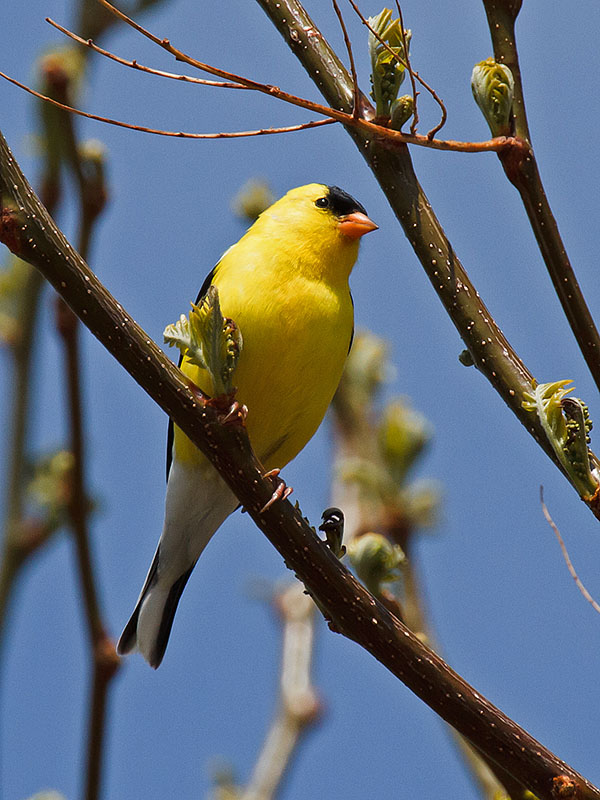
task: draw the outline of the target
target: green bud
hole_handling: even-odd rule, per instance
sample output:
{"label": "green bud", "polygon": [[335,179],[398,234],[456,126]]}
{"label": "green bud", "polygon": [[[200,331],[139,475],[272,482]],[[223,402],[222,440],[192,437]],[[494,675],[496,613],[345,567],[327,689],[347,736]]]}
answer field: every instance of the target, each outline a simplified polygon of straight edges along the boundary
{"label": "green bud", "polygon": [[385,536],[375,533],[367,533],[355,539],[348,547],[348,554],[356,574],[370,592],[376,596],[380,595],[383,588],[382,584],[400,579],[400,573],[399,569],[405,560],[405,555],[400,546],[392,544]]}
{"label": "green bud", "polygon": [[31,466],[31,477],[27,486],[27,494],[38,508],[43,512],[47,528],[51,532],[62,526],[65,522],[72,489],[71,482],[71,475],[74,464],[72,452],[60,450],[40,458]]}
{"label": "green bud", "polygon": [[387,358],[387,345],[384,340],[367,331],[358,331],[355,336],[350,352],[347,359],[342,377],[334,398],[334,406],[341,423],[354,427],[366,421],[369,416],[371,408],[378,392],[389,375],[391,370]]}
{"label": "green bud", "polygon": [[29,798],[28,800],[66,800],[65,796],[53,790],[46,790],[41,792],[37,793]]}
{"label": "green bud", "polygon": [[469,349],[465,349],[459,353],[458,359],[462,365],[467,367],[474,366],[474,361]]}
{"label": "green bud", "polygon": [[399,89],[405,77],[405,65],[401,62],[406,60],[403,38],[408,47],[412,33],[408,30],[404,30],[404,36],[398,19],[392,19],[392,13],[390,9],[385,8],[376,16],[368,18],[368,22],[371,27],[390,49],[386,48],[370,30],[368,43],[371,65],[371,78],[372,90],[371,95],[376,102],[376,116],[389,117],[391,113],[391,104],[396,100]]}
{"label": "green bud", "polygon": [[554,382],[536,385],[532,393],[525,394],[522,405],[526,410],[536,414],[557,457],[571,481],[583,500],[590,501],[600,489],[598,476],[591,468],[588,445],[590,432],[592,425],[587,407],[579,398],[566,397],[575,387],[565,388],[573,382],[569,379]]}
{"label": "green bud", "polygon": [[7,266],[0,270],[0,342],[12,346],[16,345],[19,341],[22,333],[20,319],[20,315],[24,302],[29,275],[32,268],[25,262],[13,255],[9,255]]}
{"label": "green bud", "polygon": [[98,216],[104,208],[108,195],[106,183],[106,148],[99,140],[91,139],[79,144],[78,149],[81,170],[85,178],[86,208],[91,215]]}
{"label": "green bud", "polygon": [[232,200],[232,209],[235,214],[251,223],[255,221],[259,215],[275,201],[275,197],[268,184],[264,179],[252,178],[244,184]]}
{"label": "green bud", "polygon": [[400,131],[402,127],[410,118],[414,112],[414,98],[410,95],[404,95],[393,101],[390,108],[391,112],[391,128]]}
{"label": "green bud", "polygon": [[233,390],[232,379],[243,344],[241,332],[233,320],[222,317],[217,288],[212,284],[198,305],[192,303],[192,309],[188,318],[181,314],[179,321],[166,327],[164,331],[164,341],[170,346],[176,346],[191,363],[207,371],[212,384],[211,388],[213,396],[229,395]]}
{"label": "green bud", "polygon": [[[81,85],[85,71],[86,59],[82,49],[68,46],[50,50],[38,60],[37,67],[39,92],[67,105],[77,105],[76,97]],[[55,175],[62,161],[68,157],[68,143],[64,133],[63,119],[65,112],[48,103],[41,103],[39,109],[42,125],[44,146],[48,171]]]}
{"label": "green bud", "polygon": [[492,57],[477,64],[473,70],[471,80],[471,88],[476,102],[483,114],[490,128],[492,136],[511,135],[511,118],[514,90],[514,80],[510,69],[505,65],[496,62]]}
{"label": "green bud", "polygon": [[430,528],[437,524],[442,493],[441,485],[436,481],[427,479],[422,479],[409,484],[400,494],[400,506],[413,527]]}
{"label": "green bud", "polygon": [[383,413],[378,432],[379,446],[385,463],[389,469],[396,484],[400,485],[404,482],[406,475],[431,438],[432,432],[432,427],[425,417],[420,413],[411,408],[405,400],[398,399],[386,406]]}

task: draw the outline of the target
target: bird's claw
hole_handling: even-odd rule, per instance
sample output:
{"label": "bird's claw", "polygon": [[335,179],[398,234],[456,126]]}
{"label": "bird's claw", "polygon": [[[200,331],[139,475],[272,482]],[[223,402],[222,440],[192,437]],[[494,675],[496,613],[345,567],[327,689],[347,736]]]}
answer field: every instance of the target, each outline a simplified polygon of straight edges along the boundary
{"label": "bird's claw", "polygon": [[205,400],[205,405],[209,406],[215,409],[219,417],[219,421],[224,425],[239,424],[244,425],[248,412],[247,407],[234,399],[234,393],[221,395]]}
{"label": "bird's claw", "polygon": [[261,509],[259,513],[261,514],[265,512],[272,504],[278,500],[285,500],[293,491],[293,487],[288,487],[283,479],[279,477],[280,469],[276,468],[265,473],[263,477],[268,478],[274,478],[278,480],[277,485],[270,499]]}
{"label": "bird's claw", "polygon": [[221,417],[221,423],[224,425],[235,423],[245,423],[248,412],[247,407],[236,400],[234,400],[226,414]]}

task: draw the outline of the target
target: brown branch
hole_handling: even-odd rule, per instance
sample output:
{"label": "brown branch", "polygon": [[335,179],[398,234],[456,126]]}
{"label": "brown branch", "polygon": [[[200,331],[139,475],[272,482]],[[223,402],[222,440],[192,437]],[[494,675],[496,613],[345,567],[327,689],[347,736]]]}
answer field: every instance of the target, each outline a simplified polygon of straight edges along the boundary
{"label": "brown branch", "polygon": [[[133,130],[178,138],[210,139],[244,137],[276,133],[284,133],[311,128],[338,121],[351,126],[353,121],[352,115],[339,112],[309,101],[304,101],[292,103],[331,117],[325,120],[319,120],[288,127],[263,129],[253,131],[206,133],[193,133],[166,131],[149,128],[95,115],[67,105],[42,94],[0,71],[0,77],[34,96],[68,112],[87,118]],[[359,118],[356,123],[360,128],[364,128],[393,143],[401,143],[414,144],[433,149],[475,153],[486,152],[495,152],[521,146],[518,140],[504,136],[481,142],[463,142],[451,140],[431,140],[419,135],[412,136],[368,122]],[[282,92],[270,93],[283,99],[292,96]]]}
{"label": "brown branch", "polygon": [[[425,611],[413,546],[418,533],[402,502],[401,487],[395,483],[398,477],[391,472],[382,455],[379,432],[380,424],[376,402],[382,387],[382,377],[388,369],[386,342],[365,331],[357,334],[332,405],[335,455],[331,503],[345,510],[344,541],[346,545],[369,530],[379,533],[402,548],[407,560],[402,564],[401,599],[404,623],[424,643],[442,653],[433,639]],[[497,800],[518,783],[491,762],[450,726],[453,741],[474,782],[486,800]],[[357,470],[345,470],[345,465],[360,462],[362,476],[369,474],[377,476],[365,486],[357,476]],[[517,799],[523,792],[522,786],[518,784],[520,794],[510,795]],[[397,491],[394,495],[390,490],[393,485]],[[382,485],[388,489],[381,492]]]}
{"label": "brown branch", "polygon": [[321,541],[299,512],[287,500],[269,504],[273,488],[253,454],[243,425],[221,424],[218,411],[201,400],[178,369],[114,299],[71,246],[41,204],[18,167],[4,140],[0,135],[0,240],[42,272],[100,341],[212,463],[256,523],[323,608],[335,629],[360,644],[439,714],[498,764],[531,790],[541,800],[555,800],[554,789],[558,781],[568,781],[579,800],[600,800],[600,791],[522,729],[464,681],[365,590]]}
{"label": "brown branch", "polygon": [[[512,347],[485,305],[454,250],[416,177],[408,149],[404,147],[393,148],[379,137],[373,139],[362,131],[363,120],[359,120],[357,127],[345,126],[379,183],[428,277],[466,346],[476,367],[488,380],[557,467],[562,468],[537,417],[524,409],[523,401],[532,390],[534,377]],[[323,35],[309,37],[305,32],[316,28],[298,0],[257,0],[300,60],[332,106],[348,110],[352,80]],[[511,138],[509,147],[528,148],[526,143]],[[600,510],[592,501],[587,506],[600,519]],[[595,455],[590,454],[594,467],[600,464]]]}
{"label": "brown branch", "polygon": [[[70,492],[67,511],[76,551],[78,571],[89,637],[92,668],[92,676],[88,717],[87,752],[84,775],[86,800],[97,800],[100,794],[106,722],[106,711],[109,685],[121,664],[113,643],[106,631],[101,610],[90,542],[89,521],[90,502],[86,486],[81,361],[79,343],[79,320],[62,298],[58,297],[56,307],[57,329],[62,339],[65,363],[66,404],[73,465],[70,476]],[[73,115],[62,112],[59,116],[63,158],[73,173],[79,197],[79,249],[84,255],[89,252],[93,228],[105,205],[106,197],[102,166],[98,163],[96,169],[84,169],[84,159],[88,157],[83,151],[77,138]],[[63,105],[69,95],[69,82],[64,81],[59,96]]]}
{"label": "brown branch", "polygon": [[213,81],[206,79],[196,78],[188,75],[172,73],[156,69],[140,64],[135,60],[127,60],[99,46],[91,39],[84,39],[47,16],[46,20],[49,24],[76,42],[109,59],[114,61],[119,64],[145,73],[182,82],[187,82],[200,85],[244,90],[248,90],[249,87],[234,82]]}
{"label": "brown branch", "polygon": [[51,104],[60,109],[79,116],[115,126],[146,133],[184,139],[223,139],[247,137],[280,133],[287,133],[321,126],[335,122],[335,119],[318,120],[287,127],[262,129],[250,131],[206,133],[179,132],[156,129],[129,123],[105,117],[81,110],[42,94],[0,71],[1,77],[39,99]]}
{"label": "brown branch", "polygon": [[[8,450],[8,462],[6,472],[4,527],[0,568],[0,654],[4,645],[5,626],[15,583],[18,573],[28,557],[46,541],[47,536],[38,535],[33,538],[24,534],[24,521],[25,467],[27,451],[27,434],[29,426],[30,400],[32,389],[32,352],[37,323],[39,300],[44,282],[39,272],[27,264],[28,273],[21,295],[17,318],[19,328],[17,338],[12,348],[13,368],[10,421],[10,442]],[[30,546],[35,541],[35,547]]]}
{"label": "brown branch", "polygon": [[88,726],[85,799],[95,800],[99,797],[103,747],[106,718],[106,706],[108,685],[120,665],[120,660],[116,654],[114,644],[106,632],[102,619],[98,597],[89,539],[88,521],[89,503],[85,486],[84,469],[85,459],[84,455],[78,322],[77,318],[62,299],[57,298],[57,326],[64,345],[70,432],[70,445],[74,461],[71,477],[71,497],[68,510],[76,548],[78,569],[85,608],[92,654],[93,670]]}
{"label": "brown branch", "polygon": [[600,335],[575,275],[546,195],[535,157],[528,125],[516,41],[515,22],[521,6],[520,0],[483,0],[496,59],[510,68],[514,81],[513,121],[516,134],[526,145],[519,153],[498,153],[507,177],[519,193],[554,288],[579,347],[597,387],[600,389]]}

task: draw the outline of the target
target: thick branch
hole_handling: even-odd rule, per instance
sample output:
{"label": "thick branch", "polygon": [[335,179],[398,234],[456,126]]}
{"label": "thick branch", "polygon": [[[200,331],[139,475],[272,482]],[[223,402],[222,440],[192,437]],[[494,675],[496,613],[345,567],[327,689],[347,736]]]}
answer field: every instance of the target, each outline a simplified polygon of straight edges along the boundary
{"label": "thick branch", "polygon": [[217,410],[204,404],[172,362],[117,303],[66,240],[31,189],[0,134],[0,240],[39,269],[77,313],[89,329],[212,462],[254,520],[326,612],[335,629],[360,644],[429,705],[435,711],[542,800],[552,800],[557,781],[568,781],[583,800],[600,800],[600,791],[568,766],[474,690],[408,630],[358,583],[309,527],[299,511],[286,501],[275,502],[262,513],[272,495],[272,482],[262,477],[260,466],[252,452],[244,428],[238,425],[221,425]]}
{"label": "thick branch", "polygon": [[567,254],[555,219],[546,196],[532,146],[526,113],[515,35],[515,22],[521,4],[483,0],[494,49],[495,59],[511,68],[514,80],[514,92],[513,115],[516,134],[528,146],[519,151],[515,149],[498,153],[501,162],[507,177],[519,192],[530,223],[554,287],[577,342],[598,388],[600,389],[600,336],[584,297]]}

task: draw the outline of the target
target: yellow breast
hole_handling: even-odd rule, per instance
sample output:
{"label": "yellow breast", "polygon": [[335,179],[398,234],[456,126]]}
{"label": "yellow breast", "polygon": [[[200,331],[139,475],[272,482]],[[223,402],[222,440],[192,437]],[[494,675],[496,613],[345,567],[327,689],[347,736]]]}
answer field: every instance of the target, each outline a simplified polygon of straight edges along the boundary
{"label": "yellow breast", "polygon": [[[347,279],[356,257],[357,247],[347,247],[334,254],[340,262],[332,272],[332,279],[324,279],[323,270],[319,266],[323,253],[315,251],[313,256],[306,248],[275,246],[271,239],[264,248],[258,247],[255,235],[249,243],[246,235],[227,252],[217,267],[213,281],[219,290],[222,313],[236,322],[242,333],[243,347],[234,377],[238,401],[248,407],[247,430],[254,450],[266,469],[284,466],[304,447],[321,423],[341,377],[353,330],[353,309]],[[191,464],[203,464],[203,456],[179,429],[175,428],[175,457]],[[202,389],[210,393],[206,372],[184,360],[182,370]]]}

